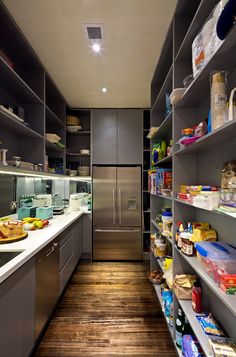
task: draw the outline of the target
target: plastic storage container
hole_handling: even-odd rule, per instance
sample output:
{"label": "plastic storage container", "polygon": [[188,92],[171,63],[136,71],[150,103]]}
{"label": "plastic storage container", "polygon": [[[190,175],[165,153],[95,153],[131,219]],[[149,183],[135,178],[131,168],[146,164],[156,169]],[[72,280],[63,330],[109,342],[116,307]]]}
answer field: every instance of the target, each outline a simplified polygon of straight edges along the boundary
{"label": "plastic storage container", "polygon": [[199,242],[195,244],[197,252],[197,256],[202,266],[206,271],[210,277],[212,277],[219,286],[221,281],[222,276],[229,274],[236,274],[236,249],[229,245],[223,242]]}

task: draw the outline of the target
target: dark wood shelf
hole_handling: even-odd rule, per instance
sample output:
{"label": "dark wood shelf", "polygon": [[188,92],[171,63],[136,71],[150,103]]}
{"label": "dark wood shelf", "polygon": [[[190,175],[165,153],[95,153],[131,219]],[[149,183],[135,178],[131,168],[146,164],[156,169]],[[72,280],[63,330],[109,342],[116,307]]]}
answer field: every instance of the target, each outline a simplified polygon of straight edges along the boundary
{"label": "dark wood shelf", "polygon": [[63,152],[67,149],[63,148],[62,148],[53,143],[52,143],[48,141],[45,142],[46,148],[46,149],[54,151],[59,151]]}
{"label": "dark wood shelf", "polygon": [[39,139],[43,139],[43,136],[33,130],[28,126],[27,126],[22,122],[18,120],[3,110],[0,109],[0,116],[1,128],[16,135],[20,135],[23,137]]}
{"label": "dark wood shelf", "polygon": [[0,77],[1,83],[4,83],[4,88],[12,95],[22,103],[28,104],[30,103],[34,103],[43,104],[42,100],[37,95],[22,79],[4,60],[1,56],[0,58]]}
{"label": "dark wood shelf", "polygon": [[50,125],[48,126],[63,127],[61,128],[65,127],[65,123],[63,123],[51,109],[47,106],[45,106],[46,112],[46,124]]}

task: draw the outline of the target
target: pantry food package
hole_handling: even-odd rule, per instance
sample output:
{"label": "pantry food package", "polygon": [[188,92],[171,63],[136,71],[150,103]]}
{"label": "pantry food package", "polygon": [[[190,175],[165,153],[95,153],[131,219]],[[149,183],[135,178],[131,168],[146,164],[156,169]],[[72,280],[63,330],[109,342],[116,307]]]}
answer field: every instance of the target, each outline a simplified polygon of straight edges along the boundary
{"label": "pantry food package", "polygon": [[209,339],[209,343],[212,354],[213,357],[236,357],[236,341],[232,339],[226,337],[224,338],[213,338]]}
{"label": "pantry food package", "polygon": [[192,298],[192,288],[195,281],[196,283],[196,276],[192,275],[184,274],[180,275],[176,275],[174,281],[174,288],[175,294],[178,299],[189,300],[193,299]]}
{"label": "pantry food package", "polygon": [[236,189],[236,160],[232,160],[224,164],[222,171],[221,188],[224,189]]}

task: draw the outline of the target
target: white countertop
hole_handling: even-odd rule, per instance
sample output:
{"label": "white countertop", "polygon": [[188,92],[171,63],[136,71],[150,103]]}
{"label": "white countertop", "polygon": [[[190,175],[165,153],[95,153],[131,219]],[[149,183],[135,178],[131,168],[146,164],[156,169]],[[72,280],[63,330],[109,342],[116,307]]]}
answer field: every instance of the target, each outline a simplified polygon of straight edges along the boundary
{"label": "white countertop", "polygon": [[62,215],[55,216],[50,220],[50,224],[45,228],[34,231],[28,231],[28,236],[26,239],[13,243],[4,244],[0,244],[0,252],[4,251],[24,251],[6,264],[0,268],[0,283],[4,281],[7,278],[26,262],[57,236],[70,225],[80,217],[84,214],[90,214],[92,211],[82,210],[80,211],[69,211]]}

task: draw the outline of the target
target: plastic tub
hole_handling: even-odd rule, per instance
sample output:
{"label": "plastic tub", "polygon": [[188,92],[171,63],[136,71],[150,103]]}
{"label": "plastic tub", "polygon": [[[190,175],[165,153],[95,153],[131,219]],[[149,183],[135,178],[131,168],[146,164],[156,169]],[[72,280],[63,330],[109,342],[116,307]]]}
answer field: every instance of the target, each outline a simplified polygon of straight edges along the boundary
{"label": "plastic tub", "polygon": [[220,285],[221,277],[227,274],[236,274],[236,249],[229,245],[223,242],[199,242],[194,245],[197,251],[197,256],[202,266],[211,278],[212,277],[217,284]]}

